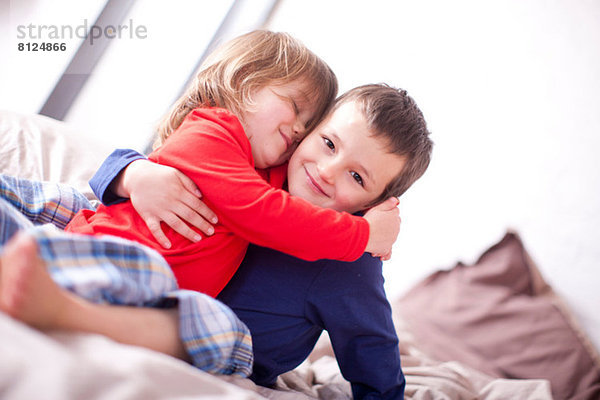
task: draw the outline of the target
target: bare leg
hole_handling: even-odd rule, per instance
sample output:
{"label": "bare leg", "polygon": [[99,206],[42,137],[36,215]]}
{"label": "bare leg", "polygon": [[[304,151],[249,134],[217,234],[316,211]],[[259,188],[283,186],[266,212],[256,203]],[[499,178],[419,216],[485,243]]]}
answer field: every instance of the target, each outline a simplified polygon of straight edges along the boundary
{"label": "bare leg", "polygon": [[0,310],[14,318],[42,331],[61,330],[101,334],[121,343],[144,347],[188,361],[189,357],[179,337],[179,322],[177,309],[162,309],[104,305],[89,302],[59,287],[49,275],[43,261],[39,258],[35,241],[30,237],[22,233],[17,235],[4,247],[4,251],[0,258]]}

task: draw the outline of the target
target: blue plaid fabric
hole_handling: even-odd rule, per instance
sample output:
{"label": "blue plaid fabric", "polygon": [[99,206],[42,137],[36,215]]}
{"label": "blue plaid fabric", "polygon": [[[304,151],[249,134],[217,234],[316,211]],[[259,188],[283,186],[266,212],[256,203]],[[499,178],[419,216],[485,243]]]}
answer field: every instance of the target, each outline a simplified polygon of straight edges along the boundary
{"label": "blue plaid fabric", "polygon": [[21,230],[33,227],[33,223],[22,214],[17,211],[11,203],[0,197],[0,244],[6,243],[14,234]]}
{"label": "blue plaid fabric", "polygon": [[[44,260],[51,275],[58,285],[90,301],[98,303],[155,307],[178,307],[180,337],[195,366],[210,373],[249,376],[252,371],[253,356],[250,332],[229,307],[202,293],[178,289],[175,278],[169,266],[159,253],[135,242],[112,236],[97,237],[67,233],[50,224],[35,226],[40,220],[57,222],[59,228],[65,222],[63,216],[76,213],[79,209],[70,209],[87,203],[79,199],[80,194],[70,188],[66,190],[60,186],[10,178],[0,177],[0,239],[4,244],[16,231],[25,230],[37,241],[40,257]],[[42,204],[51,197],[53,205]]]}
{"label": "blue plaid fabric", "polygon": [[220,374],[231,375],[249,376],[252,372],[253,352],[250,332],[246,326],[229,307],[217,300],[202,293],[180,289],[167,295],[178,300],[180,337],[193,361],[196,366],[203,365],[202,369]]}
{"label": "blue plaid fabric", "polygon": [[78,211],[82,209],[95,209],[86,197],[70,186],[48,182],[33,181],[6,175],[0,173],[0,197],[4,199],[30,220],[35,225],[50,223],[63,229]]}

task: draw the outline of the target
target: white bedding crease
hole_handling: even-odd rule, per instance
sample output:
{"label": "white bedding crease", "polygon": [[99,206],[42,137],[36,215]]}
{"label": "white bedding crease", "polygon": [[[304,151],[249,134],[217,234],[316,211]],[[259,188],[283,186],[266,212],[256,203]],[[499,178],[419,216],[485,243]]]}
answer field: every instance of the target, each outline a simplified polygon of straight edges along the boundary
{"label": "white bedding crease", "polygon": [[[67,333],[44,334],[0,313],[0,352],[2,359],[0,366],[0,398],[10,400],[25,400],[37,398],[69,400],[82,399],[95,400],[148,399],[306,399],[317,398],[326,400],[350,398],[350,385],[343,380],[334,357],[324,354],[329,352],[328,343],[324,340],[317,351],[324,355],[313,361],[307,361],[297,369],[281,376],[273,390],[257,386],[247,379],[212,376],[174,358],[141,348],[119,344],[98,335]],[[429,359],[414,346],[410,333],[402,330],[402,322],[396,321],[400,336],[403,367],[407,380],[405,399],[474,399],[496,400],[514,398],[525,400],[552,399],[548,382],[543,380],[519,380],[495,379],[455,362],[440,363]]]}
{"label": "white bedding crease", "polygon": [[[38,398],[67,400],[180,399],[339,399],[350,398],[350,387],[340,373],[326,337],[320,342],[309,360],[296,369],[280,377],[275,388],[270,389],[256,386],[248,379],[212,376],[176,359],[149,350],[119,344],[98,335],[63,333],[46,334],[33,329],[0,313],[0,398],[7,400],[26,400]],[[66,124],[39,116],[27,116],[0,111],[0,172],[32,179],[59,181],[72,184],[92,197],[87,181],[112,149],[89,142]],[[395,321],[400,341],[403,369],[407,379],[406,399],[479,399],[490,400],[515,398],[527,400],[551,399],[549,383],[543,380],[515,380],[495,379],[456,362],[440,363],[427,357],[418,349],[418,341],[412,336],[405,323],[396,314]]]}
{"label": "white bedding crease", "polygon": [[256,399],[260,397],[214,377],[176,359],[148,350],[117,344],[99,335],[57,333],[48,335],[32,329],[0,313],[0,352],[2,359],[0,370],[0,397],[4,399],[21,400],[40,398],[51,399],[138,399],[142,400],[157,399],[217,398],[222,399]]}

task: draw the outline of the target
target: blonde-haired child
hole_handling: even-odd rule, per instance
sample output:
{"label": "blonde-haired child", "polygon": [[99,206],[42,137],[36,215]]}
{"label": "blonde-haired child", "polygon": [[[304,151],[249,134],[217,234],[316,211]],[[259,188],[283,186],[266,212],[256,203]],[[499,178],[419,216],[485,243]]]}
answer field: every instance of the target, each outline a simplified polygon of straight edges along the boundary
{"label": "blonde-haired child", "polygon": [[154,145],[154,149],[160,146],[168,136],[180,126],[186,116],[196,107],[223,107],[240,117],[254,104],[253,95],[256,90],[267,85],[278,85],[301,80],[303,87],[302,95],[304,100],[308,100],[314,108],[314,114],[307,122],[306,130],[309,131],[322,119],[337,93],[337,81],[334,74],[324,62],[300,42],[287,33],[265,31],[254,31],[230,41],[210,54],[200,68],[193,82],[182,96],[176,102],[158,127],[158,137]]}

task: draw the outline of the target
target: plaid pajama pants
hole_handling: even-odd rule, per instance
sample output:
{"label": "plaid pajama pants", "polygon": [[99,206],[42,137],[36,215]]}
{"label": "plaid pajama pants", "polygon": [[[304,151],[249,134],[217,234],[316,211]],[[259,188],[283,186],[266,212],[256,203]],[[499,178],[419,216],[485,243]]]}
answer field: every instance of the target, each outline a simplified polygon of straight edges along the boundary
{"label": "plaid pajama pants", "polygon": [[24,230],[37,241],[40,256],[46,263],[49,273],[58,285],[92,302],[109,304],[167,308],[178,306],[180,337],[195,366],[210,373],[247,376],[251,374],[253,357],[250,333],[248,329],[226,305],[202,293],[179,289],[172,271],[160,254],[149,248],[125,239],[109,236],[98,237],[68,233],[61,231],[80,208],[94,209],[86,198],[71,187],[44,182],[36,182],[0,174],[0,243],[4,245],[17,231]]}

